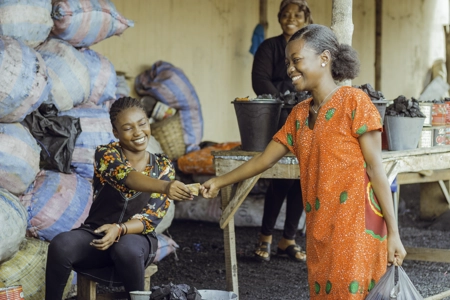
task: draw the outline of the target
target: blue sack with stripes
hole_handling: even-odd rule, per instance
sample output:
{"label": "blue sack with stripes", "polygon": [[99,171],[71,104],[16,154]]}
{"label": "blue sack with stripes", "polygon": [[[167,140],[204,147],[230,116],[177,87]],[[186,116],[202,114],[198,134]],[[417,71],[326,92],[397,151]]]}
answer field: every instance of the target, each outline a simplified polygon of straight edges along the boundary
{"label": "blue sack with stripes", "polygon": [[27,236],[38,238],[45,240],[50,241],[58,234],[79,227],[87,217],[90,208],[92,203],[93,195],[92,185],[88,180],[83,178],[77,174],[67,174],[46,170],[42,170],[36,177],[36,179],[23,195],[19,197],[20,201],[26,209],[28,214],[27,219]]}
{"label": "blue sack with stripes", "polygon": [[179,110],[184,134],[184,141],[186,145],[186,152],[188,153],[200,149],[199,145],[203,136],[203,120],[200,101],[194,88],[187,77],[182,70],[167,62],[162,61],[158,61],[148,70],[137,76],[135,80],[135,90],[141,96],[149,95],[175,109]]}
{"label": "blue sack with stripes", "polygon": [[105,39],[113,35],[120,35],[129,27],[134,26],[134,23],[120,15],[114,5],[110,0],[60,0],[55,3],[52,10],[52,17],[54,21],[54,26],[52,30],[52,35],[60,39],[64,40],[77,47],[88,47]]}
{"label": "blue sack with stripes", "polygon": [[19,195],[23,193],[34,180],[39,170],[40,148],[35,140],[28,130],[19,123],[0,123],[0,187],[6,189],[12,194]]}
{"label": "blue sack with stripes", "polygon": [[59,111],[69,110],[75,106],[79,105],[88,101],[91,90],[91,81],[86,59],[82,53],[66,42],[52,37],[36,48],[44,60],[47,66],[48,72],[52,82],[52,86],[50,94],[50,99],[45,102],[54,104]]}
{"label": "blue sack with stripes", "polygon": [[0,122],[7,123],[20,122],[30,113],[36,109],[40,104],[48,99],[51,86],[48,80],[48,74],[46,65],[40,54],[20,41],[7,36],[0,36],[0,73],[3,77],[0,81]]}
{"label": "blue sack with stripes", "polygon": [[52,5],[50,0],[2,0],[0,3],[0,35],[7,36],[22,40],[27,46],[34,48],[46,40],[53,26],[53,21],[51,17]]}
{"label": "blue sack with stripes", "polygon": [[107,58],[91,49],[80,49],[81,53],[83,54],[85,58],[87,63],[87,67],[89,71],[91,83],[91,93],[88,101],[98,105],[102,105],[105,101],[112,100],[116,100],[116,84],[117,82],[115,69],[113,65]]}

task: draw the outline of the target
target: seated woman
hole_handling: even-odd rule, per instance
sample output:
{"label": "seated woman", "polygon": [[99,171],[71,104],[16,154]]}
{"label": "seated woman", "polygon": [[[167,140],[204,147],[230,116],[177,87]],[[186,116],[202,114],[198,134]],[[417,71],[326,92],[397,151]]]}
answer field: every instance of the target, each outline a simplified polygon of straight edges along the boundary
{"label": "seated woman", "polygon": [[138,100],[128,97],[118,99],[111,107],[110,116],[114,135],[119,141],[97,147],[95,155],[94,200],[87,218],[81,227],[68,232],[61,233],[52,240],[49,247],[46,271],[46,299],[50,300],[61,299],[72,268],[90,269],[114,266],[114,271],[120,278],[127,292],[144,289],[144,269],[153,261],[157,248],[155,229],[165,215],[170,205],[169,198],[175,200],[192,200],[193,198],[188,188],[181,182],[174,180],[175,174],[171,161],[165,155],[148,153],[146,149],[151,133],[150,126],[144,109]]}

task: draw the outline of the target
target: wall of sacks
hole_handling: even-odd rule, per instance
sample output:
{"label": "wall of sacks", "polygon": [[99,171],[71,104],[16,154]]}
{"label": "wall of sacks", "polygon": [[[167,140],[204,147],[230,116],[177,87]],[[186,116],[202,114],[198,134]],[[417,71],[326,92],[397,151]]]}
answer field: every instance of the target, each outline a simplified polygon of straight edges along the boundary
{"label": "wall of sacks", "polygon": [[[109,0],[65,0],[57,1],[47,0],[0,0],[0,115],[0,222],[2,229],[0,233],[0,282],[9,285],[22,285],[25,299],[42,299],[46,272],[34,272],[35,268],[41,270],[45,267],[47,243],[59,233],[79,226],[87,216],[92,200],[93,155],[97,145],[111,142],[114,138],[108,112],[110,106],[117,96],[126,96],[123,88],[118,91],[124,79],[117,76],[114,67],[107,58],[92,50],[90,46],[114,35],[120,35],[128,28],[133,26],[133,22],[123,17]],[[67,130],[64,124],[75,124],[78,132],[62,144],[73,143],[72,151],[68,151],[72,147],[51,148],[52,140],[59,138],[56,133]],[[61,165],[70,160],[70,167],[57,169],[52,164],[43,162],[49,158],[60,161]],[[33,281],[37,286],[30,287],[27,283],[30,279],[23,276],[10,277],[5,274],[23,274],[34,275]],[[59,122],[59,118],[69,116],[77,122]],[[27,255],[33,258],[33,263],[20,263]]]}

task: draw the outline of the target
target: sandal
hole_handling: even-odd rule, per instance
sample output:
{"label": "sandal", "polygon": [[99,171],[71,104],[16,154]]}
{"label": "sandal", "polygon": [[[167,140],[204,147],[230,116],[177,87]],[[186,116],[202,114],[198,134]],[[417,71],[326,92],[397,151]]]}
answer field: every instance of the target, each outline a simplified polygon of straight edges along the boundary
{"label": "sandal", "polygon": [[[267,242],[259,242],[256,247],[255,251],[254,252],[255,258],[260,261],[270,261],[271,248],[271,244]],[[267,256],[267,257],[261,255],[257,253],[257,251],[265,253],[269,254]]]}
{"label": "sandal", "polygon": [[[293,260],[298,262],[302,262],[306,261],[306,253],[303,251],[301,251],[301,247],[298,245],[290,245],[284,250],[283,250],[279,248],[277,250],[277,255],[280,256],[286,256]],[[302,258],[300,260],[296,255],[297,253],[301,253],[302,254]]]}

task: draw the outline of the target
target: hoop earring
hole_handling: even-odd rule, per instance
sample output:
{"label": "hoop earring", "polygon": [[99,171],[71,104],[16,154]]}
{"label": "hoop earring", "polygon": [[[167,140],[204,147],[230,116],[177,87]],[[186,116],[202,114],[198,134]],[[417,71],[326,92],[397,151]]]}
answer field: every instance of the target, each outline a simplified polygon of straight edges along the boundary
{"label": "hoop earring", "polygon": [[324,67],[326,66],[326,63],[322,63],[321,66]]}

